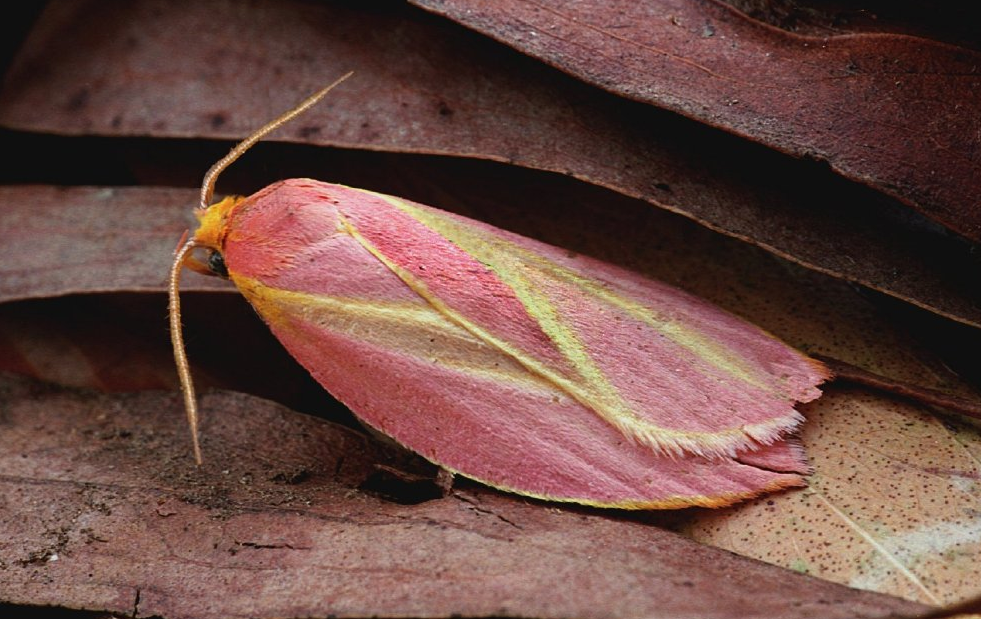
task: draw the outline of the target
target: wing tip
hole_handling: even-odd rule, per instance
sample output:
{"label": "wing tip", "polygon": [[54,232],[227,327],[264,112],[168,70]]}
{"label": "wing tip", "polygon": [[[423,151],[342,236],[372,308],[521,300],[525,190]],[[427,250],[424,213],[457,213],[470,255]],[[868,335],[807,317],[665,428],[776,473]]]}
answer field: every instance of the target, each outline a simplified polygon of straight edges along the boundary
{"label": "wing tip", "polygon": [[793,407],[790,411],[781,416],[772,418],[760,423],[739,426],[716,432],[696,432],[674,431],[667,434],[663,431],[651,432],[639,432],[635,429],[620,430],[627,436],[652,449],[655,454],[670,458],[678,458],[692,455],[708,459],[733,458],[741,452],[755,450],[783,439],[789,434],[797,431],[805,420],[804,416]]}

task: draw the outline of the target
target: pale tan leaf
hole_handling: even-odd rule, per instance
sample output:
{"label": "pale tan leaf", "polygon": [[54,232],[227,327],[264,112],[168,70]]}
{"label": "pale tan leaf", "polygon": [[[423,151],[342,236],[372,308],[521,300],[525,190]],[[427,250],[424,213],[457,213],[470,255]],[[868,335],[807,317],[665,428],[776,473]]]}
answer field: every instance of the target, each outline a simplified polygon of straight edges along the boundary
{"label": "pale tan leaf", "polygon": [[949,604],[977,594],[981,580],[981,434],[975,426],[943,420],[914,405],[858,389],[829,388],[821,399],[803,407],[808,417],[802,438],[815,469],[808,489],[775,495],[723,511],[698,513],[682,527],[693,539],[853,587],[883,592],[933,604]]}

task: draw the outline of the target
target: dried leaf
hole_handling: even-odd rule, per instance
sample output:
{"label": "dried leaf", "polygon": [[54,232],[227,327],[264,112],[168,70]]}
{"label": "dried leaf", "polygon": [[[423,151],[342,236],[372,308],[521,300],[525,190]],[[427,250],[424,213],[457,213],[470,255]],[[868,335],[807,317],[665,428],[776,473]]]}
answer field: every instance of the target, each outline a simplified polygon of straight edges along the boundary
{"label": "dried leaf", "polygon": [[842,174],[897,197],[970,239],[981,240],[981,212],[975,207],[981,184],[977,136],[981,128],[981,53],[913,37],[884,34],[816,37],[802,36],[762,25],[720,2],[664,0],[641,4],[627,0],[567,3],[556,1],[412,0],[415,4],[440,13],[572,74],[624,96],[670,109],[798,156],[824,160]]}
{"label": "dried leaf", "polygon": [[[62,188],[43,186],[1,186],[0,191],[0,245],[6,250],[0,268],[0,301],[81,293],[116,291],[159,291],[166,287],[167,271],[161,268],[161,257],[174,250],[182,232],[192,224],[193,196],[186,190],[114,188]],[[226,282],[190,273],[184,286],[187,290],[228,290]]]}
{"label": "dried leaf", "polygon": [[815,470],[806,491],[779,494],[716,513],[693,513],[680,528],[693,539],[805,573],[859,588],[883,592],[935,605],[950,604],[977,594],[981,577],[981,433],[979,427],[941,420],[919,408],[881,396],[839,387],[827,390],[822,399],[802,407],[808,419],[801,436]]}
{"label": "dried leaf", "polygon": [[[287,139],[312,143],[487,158],[568,174],[642,198],[816,269],[872,286],[967,324],[981,325],[981,284],[968,274],[979,265],[971,248],[909,219],[901,205],[810,165],[790,161],[752,145],[646,106],[621,100],[578,83],[492,43],[416,11],[374,7],[367,13],[342,6],[317,6],[287,2],[242,6],[237,3],[134,2],[121,5],[93,1],[51,3],[7,78],[0,101],[0,123],[17,129],[68,134],[136,135],[239,138],[345,70],[354,69],[357,75],[290,131]],[[57,143],[29,170],[33,177],[71,144]],[[332,174],[321,180],[346,181]]]}
{"label": "dried leaf", "polygon": [[[417,616],[656,617],[872,617],[921,611],[921,606],[885,596],[861,592],[787,572],[694,543],[652,526],[583,511],[551,509],[482,490],[461,490],[446,498],[411,506],[389,503],[354,489],[376,462],[391,462],[377,446],[350,432],[246,396],[220,392],[206,397],[210,461],[200,470],[186,457],[187,441],[178,394],[149,393],[112,397],[67,391],[4,377],[0,385],[3,415],[0,436],[0,494],[6,503],[0,515],[1,598],[15,603],[56,604],[142,616],[188,617],[413,615]],[[569,575],[556,596],[556,573]],[[275,427],[276,441],[266,440]]]}
{"label": "dried leaf", "polygon": [[[106,297],[81,297],[52,301],[5,304],[0,307],[0,370],[31,376],[64,385],[109,390],[122,390],[178,388],[175,371],[167,362],[172,353],[148,338],[149,326],[156,322],[159,331],[160,302],[153,304],[152,312],[134,312],[130,304]],[[202,382],[212,384],[211,377],[202,372]]]}

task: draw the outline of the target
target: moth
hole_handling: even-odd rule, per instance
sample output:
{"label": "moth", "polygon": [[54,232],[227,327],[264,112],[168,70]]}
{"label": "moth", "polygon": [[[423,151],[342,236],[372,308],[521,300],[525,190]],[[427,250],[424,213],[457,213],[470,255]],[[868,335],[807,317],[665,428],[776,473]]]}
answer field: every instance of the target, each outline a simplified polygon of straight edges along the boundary
{"label": "moth", "polygon": [[[171,333],[197,460],[201,461],[195,396],[181,336],[178,284],[182,267],[230,278],[288,351],[327,391],[350,408],[360,420],[448,471],[506,491],[542,499],[624,509],[652,509],[726,505],[773,490],[801,485],[808,466],[801,446],[789,438],[803,420],[794,404],[815,399],[828,372],[821,364],[734,315],[667,284],[469,219],[386,194],[308,179],[283,180],[246,197],[230,197],[211,204],[217,176],[258,140],[315,104],[350,73],[251,135],[211,168],[202,185],[197,229],[178,249],[170,273]],[[208,253],[204,261],[194,256],[200,247]]]}

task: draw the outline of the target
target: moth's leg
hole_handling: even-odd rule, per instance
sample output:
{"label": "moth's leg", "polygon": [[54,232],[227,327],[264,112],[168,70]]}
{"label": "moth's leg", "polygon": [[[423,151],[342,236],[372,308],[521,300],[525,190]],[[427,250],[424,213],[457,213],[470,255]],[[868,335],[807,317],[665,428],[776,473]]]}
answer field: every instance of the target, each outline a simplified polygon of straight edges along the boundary
{"label": "moth's leg", "polygon": [[455,475],[453,472],[443,468],[439,468],[435,480],[435,484],[441,491],[444,497],[450,494],[454,483]]}

